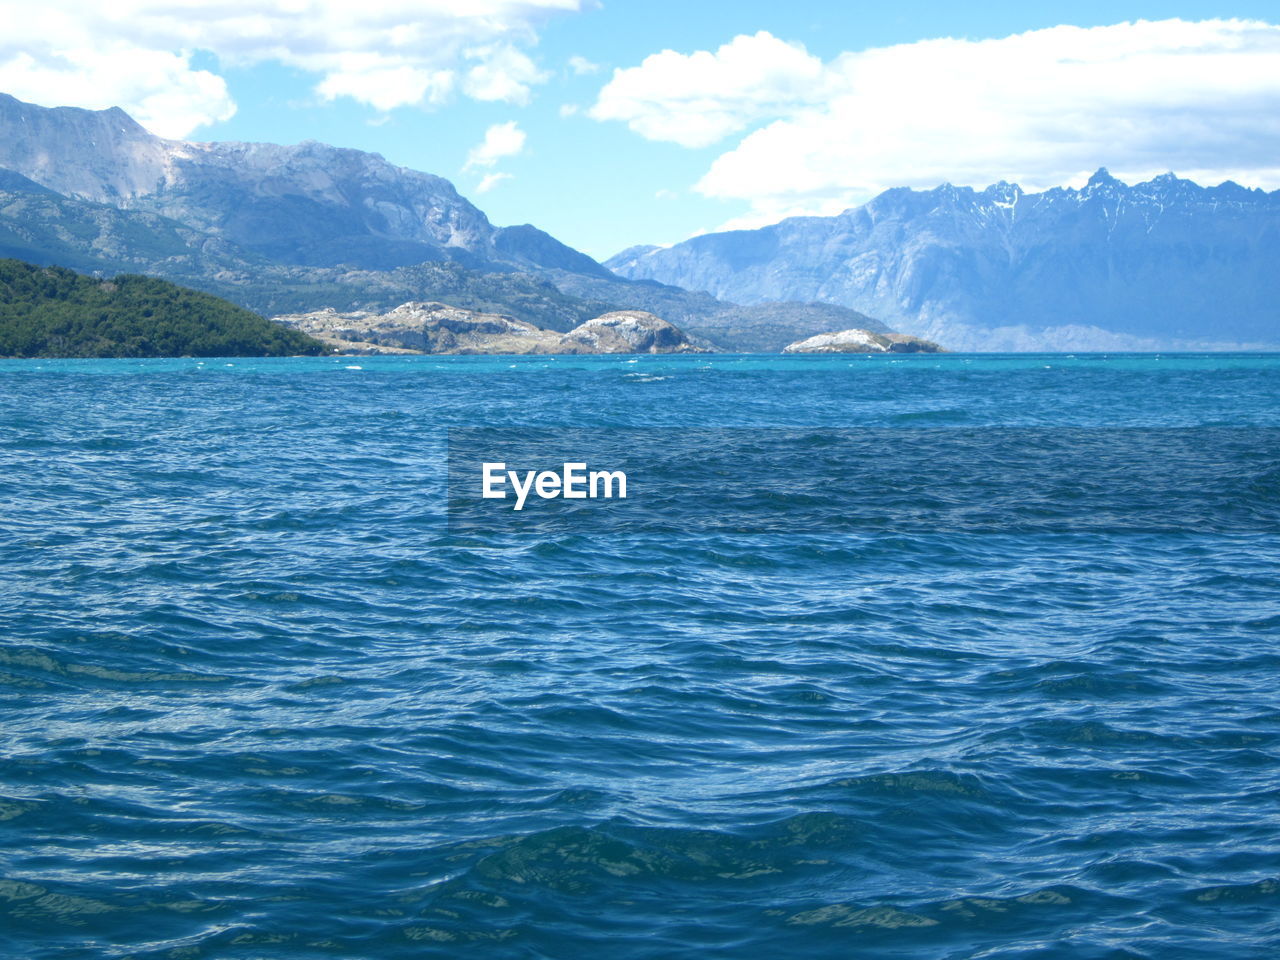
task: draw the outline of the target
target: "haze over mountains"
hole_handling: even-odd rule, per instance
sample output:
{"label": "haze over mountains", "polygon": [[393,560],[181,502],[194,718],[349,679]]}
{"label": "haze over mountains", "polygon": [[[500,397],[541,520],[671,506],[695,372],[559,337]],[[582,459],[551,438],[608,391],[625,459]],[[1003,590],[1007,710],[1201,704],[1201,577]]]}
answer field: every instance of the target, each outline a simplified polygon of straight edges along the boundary
{"label": "haze over mountains", "polygon": [[774,350],[813,335],[854,328],[915,334],[954,350],[1280,348],[1280,196],[1227,183],[1210,189],[1170,175],[1129,187],[1100,170],[1081,190],[1057,188],[1034,194],[1003,182],[981,191],[945,185],[929,191],[895,189],[836,217],[793,218],[762,229],[702,235],[668,248],[632,247],[602,265],[531,225],[496,227],[445,178],[394,166],[378,155],[311,142],[289,145],[168,141],[147,132],[122,111],[38,107],[0,93],[0,255],[98,273],[142,272],[203,289],[269,315],[332,309],[384,311],[409,301],[433,301],[513,317],[561,333],[612,309],[645,309],[728,350]]}
{"label": "haze over mountains", "polygon": [[387,309],[411,300],[438,300],[462,307],[506,313],[550,329],[565,331],[619,306],[647,310],[713,340],[728,330],[727,348],[778,349],[790,340],[839,325],[885,328],[848,309],[833,319],[827,305],[784,304],[744,311],[708,296],[654,283],[626,280],[533,226],[496,227],[442,177],[397,167],[376,154],[310,142],[293,145],[185,142],[155,137],[119,109],[42,108],[0,93],[0,255],[100,272],[143,271],[205,289],[269,315],[320,309]]}
{"label": "haze over mountains", "polygon": [[762,229],[702,235],[667,248],[633,247],[605,262],[616,273],[727,295],[745,303],[791,298],[840,304],[875,315],[897,330],[936,340],[955,350],[1213,349],[1280,345],[1280,193],[1250,190],[1229,182],[1209,189],[1170,174],[1128,187],[1102,169],[1081,190],[1058,188],[1031,194],[1003,181],[982,191],[946,185],[927,191],[896,188],[837,216],[792,218]]}

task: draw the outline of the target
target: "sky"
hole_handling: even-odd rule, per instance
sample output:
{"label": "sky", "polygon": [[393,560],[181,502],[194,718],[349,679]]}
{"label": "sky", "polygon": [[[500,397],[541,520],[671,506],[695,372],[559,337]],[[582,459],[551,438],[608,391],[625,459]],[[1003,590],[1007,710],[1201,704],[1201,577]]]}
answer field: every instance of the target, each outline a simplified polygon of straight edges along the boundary
{"label": "sky", "polygon": [[1004,179],[1031,189],[1080,184],[1100,165],[1130,183],[1169,171],[1201,181],[1280,189],[1280,4],[1273,2],[951,2],[584,0],[288,0],[270,5],[242,0],[45,0],[40,4],[0,0],[0,91],[46,106],[122,107],[158,135],[194,140],[321,141],[380,153],[394,163],[446,177],[498,225],[531,223],[601,260],[634,243],[668,244],[708,231],[759,226],[788,216],[834,214],[894,186],[985,185]]}

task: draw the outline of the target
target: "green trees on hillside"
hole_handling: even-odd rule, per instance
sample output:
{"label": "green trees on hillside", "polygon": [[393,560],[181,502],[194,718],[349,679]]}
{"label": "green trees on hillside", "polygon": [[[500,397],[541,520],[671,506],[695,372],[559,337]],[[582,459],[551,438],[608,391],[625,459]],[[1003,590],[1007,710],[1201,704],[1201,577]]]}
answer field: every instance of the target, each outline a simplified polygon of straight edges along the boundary
{"label": "green trees on hillside", "polygon": [[226,300],[155,278],[138,275],[121,275],[106,281],[59,267],[40,267],[16,260],[0,260],[0,357],[88,357],[245,356],[315,355],[327,351],[323,344],[306,335],[271,322]]}

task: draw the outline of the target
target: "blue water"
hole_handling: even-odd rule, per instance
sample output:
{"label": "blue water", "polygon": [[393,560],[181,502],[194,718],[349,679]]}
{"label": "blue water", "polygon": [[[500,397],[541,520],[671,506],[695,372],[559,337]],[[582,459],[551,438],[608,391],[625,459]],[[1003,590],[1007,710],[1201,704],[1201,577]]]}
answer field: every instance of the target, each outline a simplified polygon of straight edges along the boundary
{"label": "blue water", "polygon": [[457,536],[443,525],[446,428],[1280,427],[1280,356],[948,356],[889,357],[409,358],[0,362],[0,863],[0,956],[7,958],[829,957],[942,958],[1268,958],[1280,948],[1280,537],[1266,532],[1007,533],[926,530],[747,534],[695,532]]}

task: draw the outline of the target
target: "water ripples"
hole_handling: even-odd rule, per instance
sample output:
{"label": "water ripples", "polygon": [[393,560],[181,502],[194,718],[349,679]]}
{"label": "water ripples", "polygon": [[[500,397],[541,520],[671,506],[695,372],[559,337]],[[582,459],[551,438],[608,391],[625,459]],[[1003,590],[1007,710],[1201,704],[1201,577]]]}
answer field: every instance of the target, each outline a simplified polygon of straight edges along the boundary
{"label": "water ripples", "polygon": [[441,518],[443,429],[486,421],[559,426],[912,426],[1276,424],[1280,360],[1261,358],[1078,359],[1041,374],[1042,359],[926,357],[895,365],[857,359],[541,359],[535,362],[371,357],[350,371],[323,360],[239,361],[234,369],[177,361],[0,364],[0,480],[7,512],[0,526],[0,684],[5,740],[0,796],[0,955],[39,958],[566,956],[1264,957],[1280,946],[1280,720],[1277,592],[1280,538],[1259,534],[860,534],[449,536]]}

